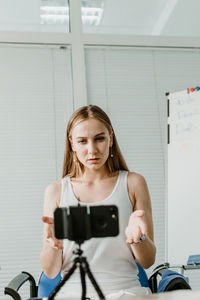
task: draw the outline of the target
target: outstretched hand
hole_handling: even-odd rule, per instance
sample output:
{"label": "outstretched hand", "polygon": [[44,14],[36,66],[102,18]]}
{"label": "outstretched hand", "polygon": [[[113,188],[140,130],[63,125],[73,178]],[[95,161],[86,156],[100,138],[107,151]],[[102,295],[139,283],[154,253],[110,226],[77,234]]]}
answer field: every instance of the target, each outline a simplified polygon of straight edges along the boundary
{"label": "outstretched hand", "polygon": [[137,210],[133,212],[130,217],[129,220],[128,226],[126,228],[125,232],[127,240],[125,241],[129,244],[136,243],[138,243],[139,240],[142,234],[147,234],[147,227],[144,219],[145,211],[143,210]]}
{"label": "outstretched hand", "polygon": [[50,217],[44,216],[42,217],[42,221],[46,224],[45,231],[46,240],[51,244],[52,248],[63,250],[63,241],[56,239],[54,233],[54,219]]}

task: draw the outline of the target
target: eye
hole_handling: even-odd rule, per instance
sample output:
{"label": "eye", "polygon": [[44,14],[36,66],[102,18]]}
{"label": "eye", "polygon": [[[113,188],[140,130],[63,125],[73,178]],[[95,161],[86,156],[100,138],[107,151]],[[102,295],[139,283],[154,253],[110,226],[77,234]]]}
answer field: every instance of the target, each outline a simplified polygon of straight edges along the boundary
{"label": "eye", "polygon": [[96,140],[100,140],[101,141],[105,139],[104,137],[98,137],[94,139]]}
{"label": "eye", "polygon": [[86,140],[84,139],[80,140],[79,139],[78,143],[86,143]]}

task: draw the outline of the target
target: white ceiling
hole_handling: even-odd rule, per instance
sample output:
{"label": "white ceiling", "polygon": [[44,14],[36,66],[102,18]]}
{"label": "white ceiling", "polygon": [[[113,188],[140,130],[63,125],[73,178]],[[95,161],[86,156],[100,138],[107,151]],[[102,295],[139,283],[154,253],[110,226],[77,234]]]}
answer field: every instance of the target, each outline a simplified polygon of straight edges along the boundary
{"label": "white ceiling", "polygon": [[104,0],[104,11],[100,25],[98,29],[96,27],[97,32],[108,33],[147,35],[157,35],[180,36],[200,36],[200,0]]}
{"label": "white ceiling", "polygon": [[[180,36],[186,36],[200,37],[200,0],[98,0],[98,3],[102,3],[103,8],[103,12],[101,20],[98,26],[84,26],[84,32],[112,34],[151,35]],[[40,24],[40,8],[41,0],[0,0],[0,30],[25,31],[46,31]],[[47,31],[62,31],[66,32],[66,24],[61,27],[51,25],[51,26]],[[88,4],[89,5],[95,5],[95,0],[88,0]],[[56,0],[52,0],[52,4],[56,4]],[[47,1],[51,4],[51,0]],[[87,0],[83,1],[87,4]]]}

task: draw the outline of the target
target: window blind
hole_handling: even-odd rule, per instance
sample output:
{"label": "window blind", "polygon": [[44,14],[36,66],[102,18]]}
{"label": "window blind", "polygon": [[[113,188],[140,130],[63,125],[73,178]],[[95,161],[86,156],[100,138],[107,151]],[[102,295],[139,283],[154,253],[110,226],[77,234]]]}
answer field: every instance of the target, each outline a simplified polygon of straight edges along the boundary
{"label": "window blind", "polygon": [[[1,212],[0,225],[1,247],[0,256],[1,276],[0,299],[5,299],[3,289],[13,277],[22,271],[28,271],[38,280],[41,270],[39,259],[42,246],[43,225],[41,219],[43,211],[43,197],[45,186],[61,177],[66,124],[72,111],[72,97],[71,60],[70,49],[63,49],[52,47],[5,47],[1,46],[0,51],[1,79],[0,84],[0,129],[1,135],[0,162],[1,166],[0,170],[1,186],[0,192]],[[23,299],[28,298],[25,289]]]}
{"label": "window blind", "polygon": [[[198,85],[200,72],[199,65],[199,53],[193,50],[175,49],[140,48],[122,47],[124,48],[112,47],[101,48],[95,47],[88,47],[85,49],[87,80],[88,100],[90,104],[100,105],[110,116],[122,151],[129,166],[130,170],[140,173],[146,178],[149,188],[152,202],[155,238],[155,243],[157,247],[157,252],[155,266],[164,262],[167,260],[167,233],[165,229],[165,224],[167,221],[167,184],[166,177],[167,155],[167,100],[165,93],[179,90]],[[178,226],[175,221],[174,226]]]}

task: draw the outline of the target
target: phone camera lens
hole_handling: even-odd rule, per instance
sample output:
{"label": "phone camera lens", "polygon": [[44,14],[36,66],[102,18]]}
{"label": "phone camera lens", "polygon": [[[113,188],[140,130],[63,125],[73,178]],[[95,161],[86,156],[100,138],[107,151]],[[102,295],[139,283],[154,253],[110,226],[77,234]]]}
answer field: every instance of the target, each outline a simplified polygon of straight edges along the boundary
{"label": "phone camera lens", "polygon": [[106,228],[108,224],[105,218],[99,218],[98,221],[99,226],[102,228]]}

